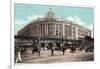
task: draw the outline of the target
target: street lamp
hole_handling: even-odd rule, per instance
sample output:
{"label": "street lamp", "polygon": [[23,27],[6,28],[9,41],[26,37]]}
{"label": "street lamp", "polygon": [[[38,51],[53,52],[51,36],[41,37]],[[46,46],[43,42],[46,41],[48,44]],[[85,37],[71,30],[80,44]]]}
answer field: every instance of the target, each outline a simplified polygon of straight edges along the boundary
{"label": "street lamp", "polygon": [[40,56],[40,36],[38,39],[38,56]]}
{"label": "street lamp", "polygon": [[62,48],[63,46],[63,34],[62,36]]}
{"label": "street lamp", "polygon": [[65,48],[63,44],[64,39],[63,36],[64,29],[63,28],[63,24],[62,27],[62,43],[61,47],[63,52],[63,56],[65,53]]}

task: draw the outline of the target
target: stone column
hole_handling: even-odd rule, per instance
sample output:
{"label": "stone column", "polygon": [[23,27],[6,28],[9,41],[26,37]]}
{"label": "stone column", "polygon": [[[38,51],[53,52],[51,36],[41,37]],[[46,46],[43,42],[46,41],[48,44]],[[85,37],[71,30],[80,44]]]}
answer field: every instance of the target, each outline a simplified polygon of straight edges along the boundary
{"label": "stone column", "polygon": [[46,30],[47,28],[47,37],[48,35],[48,24],[45,26],[47,26]]}
{"label": "stone column", "polygon": [[46,35],[46,29],[47,31],[46,27],[46,23],[45,25],[45,30],[44,28],[45,32],[45,37]]}
{"label": "stone column", "polygon": [[55,34],[55,24],[53,24],[53,37]]}
{"label": "stone column", "polygon": [[42,35],[42,23],[41,25],[41,37]]}
{"label": "stone column", "polygon": [[47,50],[47,41],[45,39],[45,50]]}
{"label": "stone column", "polygon": [[56,23],[55,25],[55,37],[56,35]]}
{"label": "stone column", "polygon": [[42,25],[42,33],[41,31],[43,37],[43,23]]}
{"label": "stone column", "polygon": [[76,40],[78,40],[78,27],[76,27]]}
{"label": "stone column", "polygon": [[71,39],[73,39],[73,26],[71,22]]}
{"label": "stone column", "polygon": [[65,24],[63,24],[63,37],[65,37]]}
{"label": "stone column", "polygon": [[58,26],[57,30],[58,28],[58,38],[59,36],[59,23]]}
{"label": "stone column", "polygon": [[55,48],[56,46],[56,44],[54,40],[53,45]]}

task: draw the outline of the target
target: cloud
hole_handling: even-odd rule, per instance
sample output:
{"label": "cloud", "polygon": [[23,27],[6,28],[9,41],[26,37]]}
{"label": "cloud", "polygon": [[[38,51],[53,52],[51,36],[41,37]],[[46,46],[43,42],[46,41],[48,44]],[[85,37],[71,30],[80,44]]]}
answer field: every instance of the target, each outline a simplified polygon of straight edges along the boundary
{"label": "cloud", "polygon": [[74,17],[70,16],[67,18],[66,19],[74,22],[80,25],[84,25],[84,27],[86,23],[81,20],[78,16],[72,16]]}
{"label": "cloud", "polygon": [[77,16],[72,16],[74,17],[70,16],[66,18],[66,19],[74,22],[85,27],[86,27],[91,30],[91,35],[93,38],[93,24],[87,25],[87,23],[81,20],[82,19]]}
{"label": "cloud", "polygon": [[93,28],[93,24],[91,24],[87,27],[91,30],[91,36],[92,38],[94,34],[93,30],[94,32]]}
{"label": "cloud", "polygon": [[26,18],[30,21],[37,19],[38,17],[41,18],[45,16],[39,15],[33,15]]}
{"label": "cloud", "polygon": [[31,16],[26,17],[26,19],[24,20],[19,19],[15,19],[15,33],[16,35],[18,31],[22,28],[28,24],[33,20],[37,19],[39,17],[40,18],[44,16],[33,15]]}
{"label": "cloud", "polygon": [[26,24],[30,21],[27,20],[15,19],[15,24],[21,25],[22,24]]}
{"label": "cloud", "polygon": [[93,24],[91,24],[87,27],[91,30],[93,30]]}
{"label": "cloud", "polygon": [[29,23],[31,21],[25,20],[15,19],[15,33],[16,35],[18,31]]}
{"label": "cloud", "polygon": [[66,18],[67,20],[74,21],[74,17],[69,16],[69,17]]}

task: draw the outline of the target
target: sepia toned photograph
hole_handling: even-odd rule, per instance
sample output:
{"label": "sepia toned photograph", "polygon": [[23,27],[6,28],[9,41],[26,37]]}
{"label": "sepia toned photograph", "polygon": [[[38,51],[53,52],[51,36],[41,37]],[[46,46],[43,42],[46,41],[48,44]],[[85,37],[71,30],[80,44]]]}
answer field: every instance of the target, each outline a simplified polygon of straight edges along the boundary
{"label": "sepia toned photograph", "polygon": [[48,5],[30,4],[25,4],[15,3],[14,6],[14,63],[24,63],[43,64],[49,64],[58,63],[77,62],[81,62],[94,61],[94,27],[93,29],[94,23],[94,8],[86,7],[80,7],[68,6],[52,5]]}

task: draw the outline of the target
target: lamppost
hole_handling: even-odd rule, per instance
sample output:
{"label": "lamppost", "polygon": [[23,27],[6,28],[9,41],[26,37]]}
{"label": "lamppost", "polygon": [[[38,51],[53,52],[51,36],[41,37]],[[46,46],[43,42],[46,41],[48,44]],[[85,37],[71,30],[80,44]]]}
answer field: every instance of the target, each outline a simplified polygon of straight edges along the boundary
{"label": "lamppost", "polygon": [[65,48],[63,44],[64,38],[63,37],[63,33],[64,29],[63,28],[63,24],[62,26],[62,42],[61,46],[63,53],[64,56],[65,52]]}
{"label": "lamppost", "polygon": [[40,56],[40,36],[38,39],[38,56]]}
{"label": "lamppost", "polygon": [[77,44],[76,46],[77,42],[76,44],[76,39],[75,37],[74,44],[74,48],[76,52]]}
{"label": "lamppost", "polygon": [[61,44],[62,42],[61,47],[63,47],[63,34],[62,36],[62,40]]}

